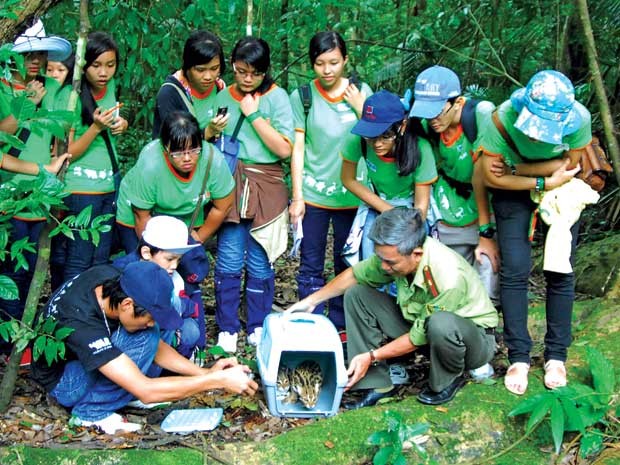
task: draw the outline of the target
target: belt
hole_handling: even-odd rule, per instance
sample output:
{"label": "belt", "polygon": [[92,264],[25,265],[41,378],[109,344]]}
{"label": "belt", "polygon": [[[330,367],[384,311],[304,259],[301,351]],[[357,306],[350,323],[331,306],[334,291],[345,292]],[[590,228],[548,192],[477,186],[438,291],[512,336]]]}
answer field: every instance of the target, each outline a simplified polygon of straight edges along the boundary
{"label": "belt", "polygon": [[484,328],[485,333],[488,335],[495,335],[495,328]]}

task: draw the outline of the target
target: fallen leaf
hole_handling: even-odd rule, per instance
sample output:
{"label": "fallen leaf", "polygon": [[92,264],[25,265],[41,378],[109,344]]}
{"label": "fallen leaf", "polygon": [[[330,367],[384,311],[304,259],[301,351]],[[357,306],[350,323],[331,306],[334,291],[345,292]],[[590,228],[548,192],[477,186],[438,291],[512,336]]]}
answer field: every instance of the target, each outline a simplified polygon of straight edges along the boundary
{"label": "fallen leaf", "polygon": [[325,441],[324,444],[328,449],[333,449],[335,446],[335,444],[331,441]]}

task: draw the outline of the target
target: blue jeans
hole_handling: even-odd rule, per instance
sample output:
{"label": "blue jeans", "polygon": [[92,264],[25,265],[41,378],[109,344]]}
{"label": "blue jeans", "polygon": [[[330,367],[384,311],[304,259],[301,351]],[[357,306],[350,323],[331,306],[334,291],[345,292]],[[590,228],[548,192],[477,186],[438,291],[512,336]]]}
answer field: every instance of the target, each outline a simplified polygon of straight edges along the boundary
{"label": "blue jeans", "polygon": [[[529,363],[532,341],[527,328],[528,310],[528,283],[531,267],[531,244],[528,237],[531,216],[536,207],[527,191],[508,191],[494,190],[492,202],[497,224],[497,237],[501,255],[500,284],[500,298],[503,310],[504,326],[504,339],[508,348],[508,355],[511,363],[520,362]],[[571,319],[574,296],[574,273],[565,274],[545,271],[546,287],[546,313],[547,331],[545,337],[544,359],[565,361],[568,347],[571,342]],[[571,264],[573,264],[579,225],[578,221],[572,228]],[[545,239],[549,228],[543,227]]]}
{"label": "blue jeans", "polygon": [[[72,414],[85,421],[97,421],[107,417],[134,399],[132,394],[113,382],[96,370],[87,372],[79,361],[75,360],[66,364],[63,374],[57,385],[49,394],[65,407],[72,407]],[[135,363],[143,374],[149,372],[152,377],[159,375],[160,370],[153,362],[160,340],[160,330],[156,325],[151,328],[133,333],[129,333],[121,327],[113,333],[111,339],[112,343]]]}
{"label": "blue jeans", "polygon": [[[0,299],[0,307],[8,313],[14,318],[21,319],[37,259],[37,252],[32,252],[24,251],[24,256],[28,265],[28,270],[21,268],[15,272],[16,261],[7,259],[2,265],[2,273],[14,281],[18,288],[19,296],[17,300],[8,300]],[[20,219],[12,218],[10,222],[13,228],[10,235],[10,244],[22,239],[27,238],[29,243],[33,243],[35,250],[38,250],[38,243],[41,232],[45,224],[45,221],[25,221]],[[5,320],[4,315],[0,313],[0,320]]]}
{"label": "blue jeans", "polygon": [[240,304],[241,282],[241,274],[245,266],[246,274],[247,331],[249,335],[256,327],[261,326],[265,317],[271,310],[273,302],[273,292],[275,275],[266,253],[260,244],[250,236],[251,220],[241,220],[241,223],[224,223],[218,231],[217,255],[215,269],[216,311],[216,322],[221,331],[238,332],[241,327],[238,314]]}
{"label": "blue jeans", "polygon": [[[325,252],[327,245],[327,238],[330,222],[333,228],[334,240],[333,252],[334,274],[337,275],[347,268],[341,254],[356,213],[356,209],[328,209],[305,204],[306,210],[302,224],[304,235],[300,248],[301,256],[299,271],[297,277],[299,298],[302,299],[319,289],[325,284],[324,272],[325,260]],[[329,306],[328,317],[339,330],[345,327],[343,304],[343,298],[340,296],[329,300]],[[325,304],[320,304],[315,308],[314,313],[323,314],[325,310]]]}
{"label": "blue jeans", "polygon": [[[84,240],[76,233],[74,240],[67,241],[67,255],[65,264],[64,277],[65,282],[91,267],[95,265],[108,263],[112,245],[113,233],[111,230],[100,235],[100,240],[97,247],[89,240]],[[109,193],[105,194],[90,195],[82,194],[72,194],[64,199],[65,205],[69,208],[68,215],[78,215],[82,210],[88,206],[92,206],[91,220],[101,215],[108,214],[115,214],[115,193]],[[104,223],[112,228],[114,225],[114,216]]]}

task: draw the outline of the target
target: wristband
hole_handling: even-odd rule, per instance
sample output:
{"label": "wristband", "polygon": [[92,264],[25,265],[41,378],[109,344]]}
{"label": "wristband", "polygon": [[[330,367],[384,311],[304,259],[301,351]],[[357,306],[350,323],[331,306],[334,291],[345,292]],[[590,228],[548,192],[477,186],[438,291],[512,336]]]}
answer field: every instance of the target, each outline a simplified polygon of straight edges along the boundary
{"label": "wristband", "polygon": [[515,165],[511,164],[510,166],[509,164],[509,170],[510,168],[511,175],[516,176],[517,174],[517,170]]}
{"label": "wristband", "polygon": [[535,192],[541,192],[545,190],[545,181],[544,177],[537,177],[536,180],[535,188]]}
{"label": "wristband", "polygon": [[378,361],[375,356],[374,351],[375,350],[373,350],[369,351],[369,353],[371,362],[371,366],[377,366],[379,362]]}
{"label": "wristband", "polygon": [[258,110],[246,116],[247,121],[251,124],[252,123],[257,119],[261,117],[262,117],[262,113]]}

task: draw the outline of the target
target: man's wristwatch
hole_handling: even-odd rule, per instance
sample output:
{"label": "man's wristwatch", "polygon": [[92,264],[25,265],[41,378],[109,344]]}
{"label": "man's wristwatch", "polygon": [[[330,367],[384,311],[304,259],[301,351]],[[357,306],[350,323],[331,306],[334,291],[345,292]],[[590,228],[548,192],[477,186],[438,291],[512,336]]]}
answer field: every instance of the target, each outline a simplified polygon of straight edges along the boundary
{"label": "man's wristwatch", "polygon": [[479,236],[484,238],[491,239],[493,238],[496,232],[496,228],[494,223],[488,223],[479,227]]}
{"label": "man's wristwatch", "polygon": [[371,366],[377,366],[379,362],[378,361],[376,358],[375,353],[374,355],[374,350],[373,350],[369,351],[369,353],[371,362]]}

